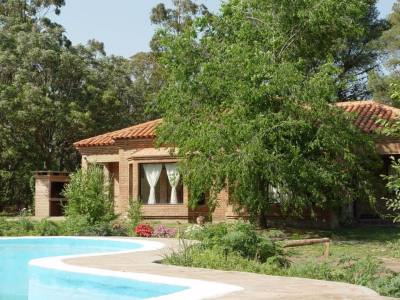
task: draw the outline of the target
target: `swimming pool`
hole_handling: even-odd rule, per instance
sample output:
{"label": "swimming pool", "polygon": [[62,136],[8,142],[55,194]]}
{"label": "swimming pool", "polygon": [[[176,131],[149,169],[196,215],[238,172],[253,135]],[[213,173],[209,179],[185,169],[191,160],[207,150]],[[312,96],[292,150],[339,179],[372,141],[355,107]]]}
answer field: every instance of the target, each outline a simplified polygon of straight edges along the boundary
{"label": "swimming pool", "polygon": [[128,299],[133,300],[150,298],[178,292],[189,288],[184,286],[163,284],[116,278],[109,276],[101,276],[71,272],[37,266],[29,266],[30,260],[47,257],[76,255],[92,253],[94,254],[127,251],[143,248],[142,244],[128,241],[105,239],[59,238],[23,238],[21,239],[0,239],[0,300],[13,300],[76,299],[95,300],[110,299],[123,300]]}
{"label": "swimming pool", "polygon": [[27,237],[25,238],[0,238],[0,300],[7,300],[128,300],[151,299],[201,299],[224,294],[242,289],[240,287],[204,281],[135,273],[120,272],[74,266],[63,262],[64,258],[103,255],[160,249],[165,245],[157,242],[137,240],[94,238],[60,237],[43,238],[35,237]]}

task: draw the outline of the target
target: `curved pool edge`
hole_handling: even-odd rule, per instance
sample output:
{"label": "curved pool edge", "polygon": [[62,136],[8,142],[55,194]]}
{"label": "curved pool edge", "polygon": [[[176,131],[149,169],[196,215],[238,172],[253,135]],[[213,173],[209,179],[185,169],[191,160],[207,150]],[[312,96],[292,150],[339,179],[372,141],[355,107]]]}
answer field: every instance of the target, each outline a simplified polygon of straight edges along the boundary
{"label": "curved pool edge", "polygon": [[98,268],[86,267],[64,262],[68,259],[78,259],[101,256],[106,256],[126,254],[133,254],[136,252],[141,252],[154,251],[166,248],[164,243],[157,241],[147,241],[142,239],[128,238],[100,237],[82,237],[59,236],[55,237],[12,237],[0,238],[0,239],[45,239],[58,238],[75,239],[98,240],[108,240],[130,242],[143,246],[137,249],[118,251],[99,253],[91,253],[75,255],[59,256],[35,259],[29,261],[29,266],[32,266],[54,270],[99,276],[108,276],[116,278],[122,278],[130,280],[134,280],[151,283],[157,283],[184,286],[188,288],[182,291],[158,297],[148,298],[148,300],[184,300],[188,299],[197,300],[215,298],[227,295],[231,293],[243,290],[242,286],[203,280],[182,278],[180,277],[159,275],[143,273],[115,271],[104,268]]}

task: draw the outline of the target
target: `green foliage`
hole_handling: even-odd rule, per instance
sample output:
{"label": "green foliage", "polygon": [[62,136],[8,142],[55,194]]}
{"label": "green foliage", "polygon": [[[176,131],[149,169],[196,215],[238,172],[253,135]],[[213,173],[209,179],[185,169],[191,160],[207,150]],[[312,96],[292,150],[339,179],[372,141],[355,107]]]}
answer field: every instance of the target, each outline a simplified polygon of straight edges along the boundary
{"label": "green foliage", "polygon": [[62,27],[46,18],[46,12],[53,10],[59,13],[65,1],[61,0],[38,1],[22,0],[0,1],[0,185],[0,210],[14,208],[18,210],[31,204],[33,195],[29,187],[32,171],[45,169],[75,171],[79,163],[79,159],[72,142],[94,135],[121,128],[145,120],[144,108],[148,90],[143,90],[142,83],[135,81],[136,76],[135,63],[125,58],[105,55],[103,44],[92,40],[85,46],[79,45],[73,46],[66,36]]}
{"label": "green foliage", "polygon": [[7,221],[6,217],[0,217],[0,236],[7,236],[7,232],[10,230],[11,226],[10,222]]}
{"label": "green foliage", "polygon": [[142,221],[141,206],[141,201],[139,200],[130,199],[129,202],[128,219],[129,225],[131,228],[133,233],[133,229]]}
{"label": "green foliage", "polygon": [[[193,25],[194,19],[198,16],[209,16],[210,14],[208,10],[205,5],[198,5],[195,1],[189,0],[172,0],[172,8],[167,8],[164,3],[160,3],[152,9],[150,19],[152,24],[160,26],[164,30],[168,31],[172,34],[177,35],[182,34],[185,29]],[[155,53],[162,51],[162,46],[160,43],[161,33],[157,32],[152,39],[150,44],[152,49]]]}
{"label": "green foliage", "polygon": [[393,297],[400,298],[400,275],[396,274],[392,274],[394,275],[379,278],[374,282],[374,286],[372,288],[374,289],[380,294],[384,296],[389,296]]}
{"label": "green foliage", "polygon": [[[217,252],[222,249],[225,254],[233,253],[247,259],[263,262],[266,262],[270,257],[277,256],[283,256],[283,250],[275,243],[271,240],[263,237],[258,233],[253,225],[245,223],[238,222],[233,224],[228,224],[222,223],[214,225],[207,225],[201,230],[196,230],[195,233],[197,239],[201,241],[200,245],[195,246],[204,249],[216,249]],[[193,234],[192,230],[188,233]]]}
{"label": "green foliage", "polygon": [[[223,4],[220,15],[199,18],[180,35],[171,34],[168,30],[161,31],[163,51],[160,61],[165,79],[165,84],[159,95],[159,105],[165,120],[157,132],[159,145],[175,144],[182,159],[180,166],[185,184],[190,187],[190,205],[195,207],[204,191],[210,191],[209,206],[215,207],[216,195],[224,188],[229,188],[232,201],[240,208],[246,208],[252,218],[256,218],[274,202],[280,202],[287,214],[300,214],[306,209],[322,208],[336,209],[357,199],[374,201],[374,172],[379,163],[372,141],[351,124],[351,118],[344,116],[343,111],[332,106],[343,84],[339,80],[344,69],[333,62],[338,50],[346,49],[342,42],[361,39],[365,34],[364,21],[374,8],[369,0],[335,1],[281,1],[231,0]],[[270,187],[276,187],[279,193],[269,193]]]}
{"label": "green foliage", "polygon": [[[255,238],[251,226],[244,224],[239,224],[235,227],[240,233],[234,237],[223,238],[233,232],[233,225],[219,224],[215,226],[207,225],[202,231],[197,231],[200,243],[194,243],[186,241],[181,241],[181,249],[164,257],[163,263],[191,267],[207,268],[231,271],[249,272],[270,275],[297,277],[333,281],[345,282],[369,287],[386,296],[399,296],[399,290],[400,276],[389,271],[384,268],[381,261],[371,256],[365,256],[365,252],[362,253],[362,258],[342,255],[324,260],[308,258],[304,259],[297,259],[292,262],[289,253],[284,254],[278,246],[271,247],[272,241],[259,237],[261,243],[266,242],[269,246],[265,248],[271,250],[265,255],[269,257],[265,260],[253,259],[253,246],[248,242]],[[238,238],[242,233],[247,233],[250,235]],[[242,249],[238,246],[242,244]],[[371,238],[371,234],[367,235]]]}
{"label": "green foliage", "polygon": [[358,260],[348,257],[344,257],[337,262],[333,263],[328,261],[320,263],[316,263],[312,260],[294,266],[283,272],[288,276],[309,278],[316,279],[347,282],[350,283],[367,286],[375,280],[379,278],[379,273],[383,270],[380,263],[376,260],[369,257]]}
{"label": "green foliage", "polygon": [[398,70],[400,63],[399,51],[400,45],[398,37],[400,33],[400,1],[397,0],[393,6],[392,12],[389,16],[389,22],[390,26],[383,34],[377,43],[380,48],[382,61],[384,62],[384,69],[370,73],[369,80],[369,85],[373,93],[374,98],[378,101],[390,104],[399,107],[400,105],[399,90],[400,78]]}
{"label": "green foliage", "polygon": [[42,220],[34,224],[34,230],[36,235],[43,236],[55,236],[60,235],[60,228],[58,224],[54,222],[47,219],[42,219]]}
{"label": "green foliage", "polygon": [[82,170],[82,169],[71,175],[70,182],[66,187],[63,193],[68,200],[68,204],[65,209],[66,215],[72,226],[96,226],[102,224],[108,224],[116,218],[114,211],[113,203],[112,184],[110,179],[104,177],[104,171],[99,165],[89,165],[86,170]]}
{"label": "green foliage", "polygon": [[5,218],[0,218],[0,236],[27,236],[34,235],[36,234],[35,229],[35,222],[28,216],[21,216],[16,219],[10,221]]}
{"label": "green foliage", "polygon": [[382,176],[386,182],[386,187],[388,191],[390,196],[387,198],[383,198],[386,202],[387,208],[394,214],[392,219],[396,222],[400,222],[400,160],[396,160],[393,156],[391,159],[391,174]]}
{"label": "green foliage", "polygon": [[55,222],[47,219],[36,221],[29,218],[21,218],[8,220],[3,217],[0,220],[0,236],[61,236],[65,235],[76,236],[128,236],[130,233],[129,228],[126,224],[117,222],[104,223],[100,223],[92,225],[88,224],[85,217],[77,217],[73,219],[68,218],[67,220]]}
{"label": "green foliage", "polygon": [[227,254],[225,250],[221,247],[216,246],[210,249],[204,249],[195,245],[188,247],[184,252],[174,252],[170,255],[164,258],[163,263],[182,266],[224,270],[233,271],[264,273],[262,270],[272,268],[274,267],[268,263],[262,264],[256,261],[245,258],[236,253],[231,253]]}

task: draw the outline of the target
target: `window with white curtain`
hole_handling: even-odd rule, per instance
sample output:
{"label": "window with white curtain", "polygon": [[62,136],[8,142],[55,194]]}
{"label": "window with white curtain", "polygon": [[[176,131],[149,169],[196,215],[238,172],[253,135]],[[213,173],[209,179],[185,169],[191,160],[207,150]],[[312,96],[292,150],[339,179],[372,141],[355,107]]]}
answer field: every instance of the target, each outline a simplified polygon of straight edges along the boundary
{"label": "window with white curtain", "polygon": [[140,198],[143,204],[153,205],[156,204],[183,204],[183,187],[181,177],[177,167],[177,163],[151,163],[147,164],[139,164],[139,192]]}

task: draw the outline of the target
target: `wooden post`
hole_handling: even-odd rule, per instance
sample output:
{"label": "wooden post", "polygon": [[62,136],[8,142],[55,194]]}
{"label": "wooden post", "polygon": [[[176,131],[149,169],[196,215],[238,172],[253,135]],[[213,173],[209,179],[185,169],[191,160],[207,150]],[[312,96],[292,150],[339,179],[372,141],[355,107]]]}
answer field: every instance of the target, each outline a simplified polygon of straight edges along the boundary
{"label": "wooden post", "polygon": [[328,258],[330,253],[330,241],[326,241],[328,242],[324,242],[324,255],[323,253],[324,258]]}
{"label": "wooden post", "polygon": [[292,240],[287,242],[283,247],[286,248],[291,247],[295,247],[309,245],[321,243],[324,244],[324,251],[323,256],[324,258],[328,258],[329,257],[330,245],[330,239],[328,238],[323,238],[319,239],[312,239],[296,240]]}

